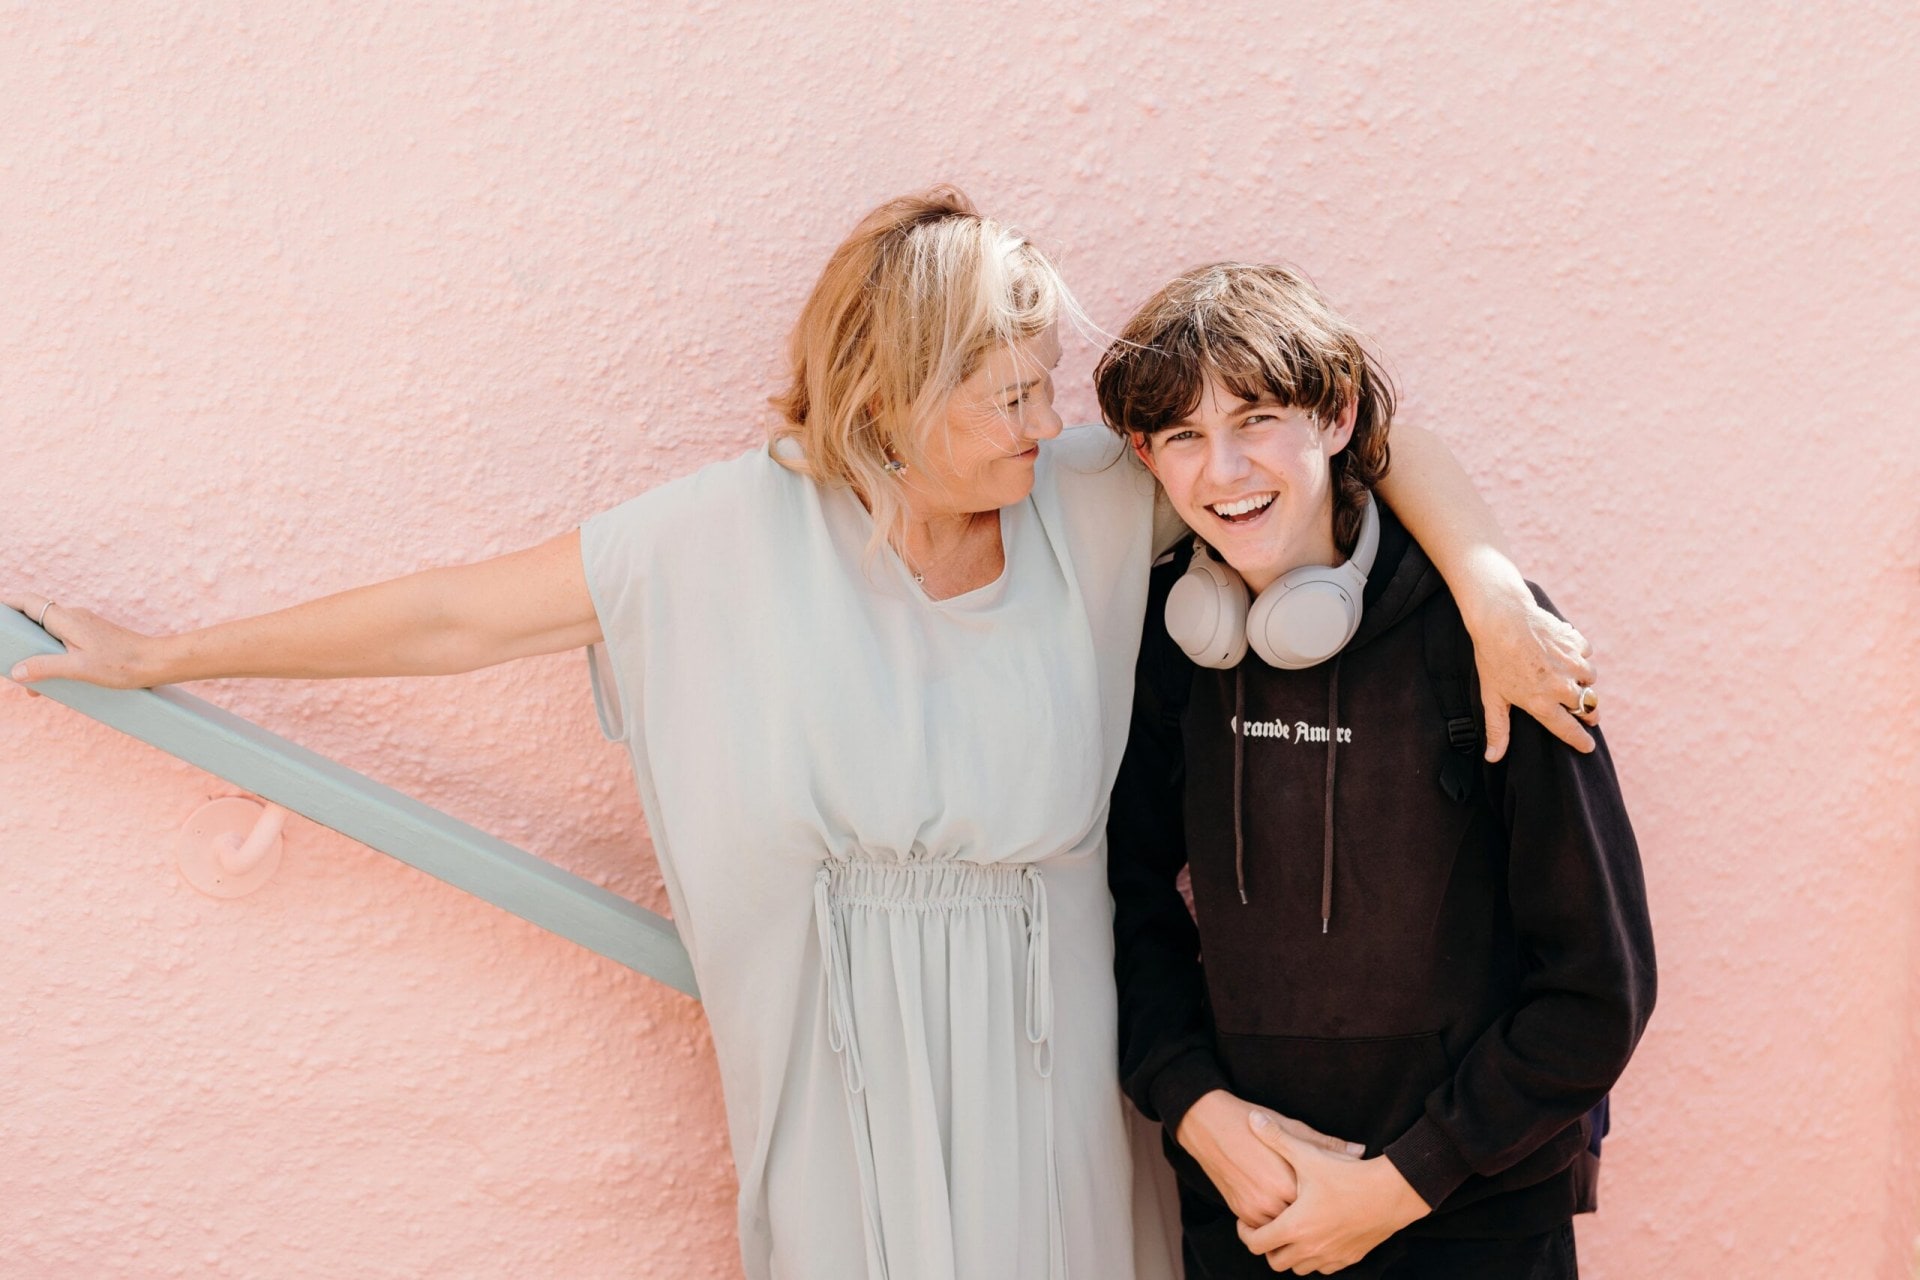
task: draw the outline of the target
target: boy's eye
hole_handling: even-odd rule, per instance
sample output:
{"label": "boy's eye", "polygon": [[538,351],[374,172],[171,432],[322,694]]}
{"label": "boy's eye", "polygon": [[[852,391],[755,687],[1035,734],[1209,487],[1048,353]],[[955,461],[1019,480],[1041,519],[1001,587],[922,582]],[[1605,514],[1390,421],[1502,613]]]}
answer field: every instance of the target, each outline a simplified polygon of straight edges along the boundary
{"label": "boy's eye", "polygon": [[1179,429],[1167,433],[1163,438],[1168,443],[1197,439],[1196,433],[1186,429]]}
{"label": "boy's eye", "polygon": [[1275,420],[1275,415],[1269,413],[1261,412],[1248,415],[1243,421],[1243,425],[1252,425],[1258,423],[1267,423]]}

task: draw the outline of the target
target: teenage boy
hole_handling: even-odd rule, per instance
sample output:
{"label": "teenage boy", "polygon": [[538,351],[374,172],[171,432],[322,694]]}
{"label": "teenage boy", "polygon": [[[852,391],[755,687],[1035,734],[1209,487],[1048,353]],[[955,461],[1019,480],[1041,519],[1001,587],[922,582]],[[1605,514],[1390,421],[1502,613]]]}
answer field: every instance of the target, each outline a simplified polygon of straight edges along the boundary
{"label": "teenage boy", "polygon": [[[1198,538],[1154,570],[1129,744],[1114,796],[1109,829],[1124,1085],[1138,1107],[1163,1124],[1178,1180],[1190,1278],[1350,1270],[1351,1276],[1547,1280],[1576,1276],[1571,1216],[1594,1209],[1600,1105],[1638,1042],[1654,1001],[1653,947],[1637,850],[1605,743],[1583,756],[1520,716],[1502,762],[1483,764],[1471,648],[1453,600],[1418,547],[1369,491],[1387,471],[1392,394],[1357,337],[1305,280],[1279,267],[1217,264],[1173,280],[1134,317],[1095,374],[1104,419],[1136,448]],[[1570,687],[1569,709],[1591,722],[1595,694]],[[1354,1141],[1345,1155],[1315,1143],[1301,1126]],[[1176,881],[1189,870],[1192,913]]]}

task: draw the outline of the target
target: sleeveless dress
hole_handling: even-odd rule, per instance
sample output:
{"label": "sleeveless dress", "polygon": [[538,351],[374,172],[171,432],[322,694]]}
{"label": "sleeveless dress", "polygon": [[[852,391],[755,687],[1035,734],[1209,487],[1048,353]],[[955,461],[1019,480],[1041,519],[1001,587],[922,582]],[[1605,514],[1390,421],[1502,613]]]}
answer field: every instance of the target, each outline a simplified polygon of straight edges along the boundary
{"label": "sleeveless dress", "polygon": [[1103,824],[1124,741],[1156,522],[1153,483],[1105,429],[1078,427],[1043,445],[1031,498],[1000,512],[1006,567],[996,582],[947,601],[929,601],[889,549],[868,553],[871,519],[851,491],[823,488],[757,451],[680,479],[594,517],[582,525],[582,561],[606,643],[594,659],[604,727],[627,744],[675,919],[691,958],[713,1034],[738,1178],[740,1247],[751,1280],[1157,1280],[1177,1273],[1162,1178],[1132,1168],[1130,1148],[1164,1169],[1145,1122],[1125,1112],[1116,1081],[1116,1018]]}

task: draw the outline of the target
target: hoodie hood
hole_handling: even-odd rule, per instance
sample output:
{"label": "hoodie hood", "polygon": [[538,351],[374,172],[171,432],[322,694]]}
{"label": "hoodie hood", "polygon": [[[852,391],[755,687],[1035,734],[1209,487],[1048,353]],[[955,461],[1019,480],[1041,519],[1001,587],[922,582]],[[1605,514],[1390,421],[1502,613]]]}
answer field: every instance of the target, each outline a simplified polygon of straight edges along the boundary
{"label": "hoodie hood", "polygon": [[1443,586],[1441,576],[1390,509],[1381,504],[1381,542],[1363,597],[1363,615],[1361,625],[1342,652],[1360,649],[1413,613]]}

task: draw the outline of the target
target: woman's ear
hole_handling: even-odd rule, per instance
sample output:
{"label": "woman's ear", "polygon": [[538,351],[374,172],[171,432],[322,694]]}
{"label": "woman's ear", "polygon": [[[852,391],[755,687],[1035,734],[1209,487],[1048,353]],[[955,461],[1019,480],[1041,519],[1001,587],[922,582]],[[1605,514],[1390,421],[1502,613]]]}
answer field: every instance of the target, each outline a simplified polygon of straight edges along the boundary
{"label": "woman's ear", "polygon": [[1148,439],[1143,433],[1129,433],[1130,446],[1149,471],[1157,477],[1157,471],[1154,464]]}

